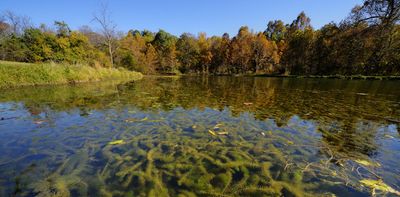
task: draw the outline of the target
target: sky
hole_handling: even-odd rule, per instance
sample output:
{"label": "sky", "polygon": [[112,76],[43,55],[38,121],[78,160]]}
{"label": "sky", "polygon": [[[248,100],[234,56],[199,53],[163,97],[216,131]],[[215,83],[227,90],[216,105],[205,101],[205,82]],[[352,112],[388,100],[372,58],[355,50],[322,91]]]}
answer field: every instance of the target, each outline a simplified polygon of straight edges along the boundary
{"label": "sky", "polygon": [[179,35],[185,32],[196,34],[199,32],[205,32],[208,36],[217,35],[221,35],[226,32],[231,35],[235,35],[241,26],[247,25],[251,29],[256,32],[265,30],[269,20],[281,19],[286,23],[291,23],[302,10],[310,17],[313,27],[317,29],[330,22],[339,22],[347,16],[356,4],[361,4],[363,0],[336,0],[332,1],[326,0],[245,0],[149,0],[53,0],[0,0],[0,12],[7,10],[12,11],[19,15],[25,15],[30,17],[35,25],[43,24],[52,25],[55,20],[64,21],[73,29],[77,29],[83,25],[88,25],[96,29],[96,24],[92,21],[94,14],[101,8],[101,4],[107,4],[110,12],[112,20],[116,23],[118,29],[125,32],[131,29],[136,29],[141,30],[146,29],[155,32],[162,29],[175,35]]}

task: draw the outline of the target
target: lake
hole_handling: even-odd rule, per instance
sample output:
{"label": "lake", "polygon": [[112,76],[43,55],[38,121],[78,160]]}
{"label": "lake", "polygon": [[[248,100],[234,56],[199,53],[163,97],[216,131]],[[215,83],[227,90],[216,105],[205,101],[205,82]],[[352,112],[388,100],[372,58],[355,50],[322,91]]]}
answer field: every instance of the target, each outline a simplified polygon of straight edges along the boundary
{"label": "lake", "polygon": [[107,82],[69,86],[47,86],[0,90],[0,196],[336,196],[362,196],[379,195],[396,196],[400,190],[400,81],[361,81],[354,80],[241,77],[146,77],[140,81],[128,82]]}

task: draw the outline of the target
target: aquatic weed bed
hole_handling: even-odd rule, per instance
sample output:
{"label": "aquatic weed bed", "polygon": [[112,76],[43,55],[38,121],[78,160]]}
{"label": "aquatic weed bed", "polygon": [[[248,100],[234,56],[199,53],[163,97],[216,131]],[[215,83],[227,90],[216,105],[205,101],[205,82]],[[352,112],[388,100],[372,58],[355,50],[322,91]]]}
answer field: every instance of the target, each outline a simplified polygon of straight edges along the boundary
{"label": "aquatic weed bed", "polygon": [[[316,125],[312,122],[304,122],[300,119],[293,118],[291,126],[281,128],[276,126],[273,120],[261,121],[255,120],[251,114],[243,114],[238,117],[231,117],[228,109],[221,112],[210,109],[188,111],[178,108],[168,112],[158,112],[142,113],[136,109],[120,111],[117,113],[112,110],[92,113],[80,126],[65,126],[62,137],[58,133],[47,133],[48,139],[42,139],[38,152],[42,154],[41,164],[19,179],[24,186],[22,194],[44,196],[52,195],[61,196],[84,196],[90,194],[106,196],[267,196],[296,196],[344,194],[353,195],[363,195],[373,191],[377,193],[397,193],[394,189],[382,182],[371,182],[382,178],[376,173],[380,166],[379,162],[364,159],[359,155],[345,155],[330,148],[328,144],[319,143],[323,135],[314,131]],[[40,179],[31,182],[38,174]],[[380,183],[384,188],[375,185]],[[104,119],[103,123],[98,121]]]}

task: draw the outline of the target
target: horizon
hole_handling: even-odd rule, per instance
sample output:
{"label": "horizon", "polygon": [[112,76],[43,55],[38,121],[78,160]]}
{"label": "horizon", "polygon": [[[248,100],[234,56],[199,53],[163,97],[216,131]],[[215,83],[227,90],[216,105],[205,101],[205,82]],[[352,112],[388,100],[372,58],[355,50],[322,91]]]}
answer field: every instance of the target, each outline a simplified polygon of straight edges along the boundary
{"label": "horizon", "polygon": [[[18,15],[28,16],[36,27],[43,23],[53,28],[54,21],[65,21],[74,31],[86,25],[96,30],[98,27],[96,23],[92,22],[93,16],[100,8],[102,3],[106,3],[111,14],[111,18],[117,26],[117,31],[127,32],[130,30],[147,30],[156,32],[162,29],[176,36],[186,33],[190,33],[196,35],[201,32],[205,32],[208,37],[215,36],[220,36],[224,33],[235,35],[241,26],[248,26],[251,31],[257,32],[261,32],[266,29],[268,21],[275,20],[281,20],[288,25],[295,19],[300,12],[304,11],[311,19],[311,24],[316,29],[320,29],[323,25],[333,22],[338,23],[347,17],[353,7],[362,2],[361,0],[340,0],[340,2],[313,2],[310,0],[303,2],[282,2],[274,3],[270,0],[266,1],[259,0],[251,2],[223,1],[213,2],[209,0],[205,2],[179,2],[176,0],[169,2],[154,1],[153,3],[143,2],[101,1],[97,0],[93,0],[82,2],[76,0],[70,1],[55,2],[48,0],[41,1],[40,4],[32,1],[22,0],[17,2],[10,0],[4,0],[0,2],[1,12],[7,11],[11,11]],[[69,10],[75,10],[76,14],[71,14]]]}

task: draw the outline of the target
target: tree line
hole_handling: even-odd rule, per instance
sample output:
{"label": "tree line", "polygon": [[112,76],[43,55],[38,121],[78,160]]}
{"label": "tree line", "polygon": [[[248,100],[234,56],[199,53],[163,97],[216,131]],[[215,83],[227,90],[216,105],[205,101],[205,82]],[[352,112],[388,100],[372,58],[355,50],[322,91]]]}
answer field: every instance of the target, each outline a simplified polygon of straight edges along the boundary
{"label": "tree line", "polygon": [[255,32],[244,26],[240,28],[237,34],[232,37],[226,33],[221,36],[208,37],[204,32],[197,35],[184,33],[178,37],[162,30],[156,32],[132,30],[126,33],[121,33],[116,30],[116,26],[110,18],[106,8],[102,9],[93,19],[101,26],[101,31],[93,31],[89,26],[84,26],[77,30],[71,30],[64,21],[55,21],[53,28],[43,25],[36,27],[31,24],[28,17],[18,16],[11,12],[5,12],[0,19],[0,59],[5,60],[27,62],[45,62],[49,61],[74,64],[85,63],[93,66],[112,67],[122,67],[148,74],[266,74],[289,75],[396,75],[400,75],[400,0],[365,0],[362,5],[358,5],[354,7],[348,17],[339,23],[330,23],[318,29],[314,29],[311,25],[311,20],[303,11],[291,24],[286,24],[281,20],[269,21],[264,32]]}

